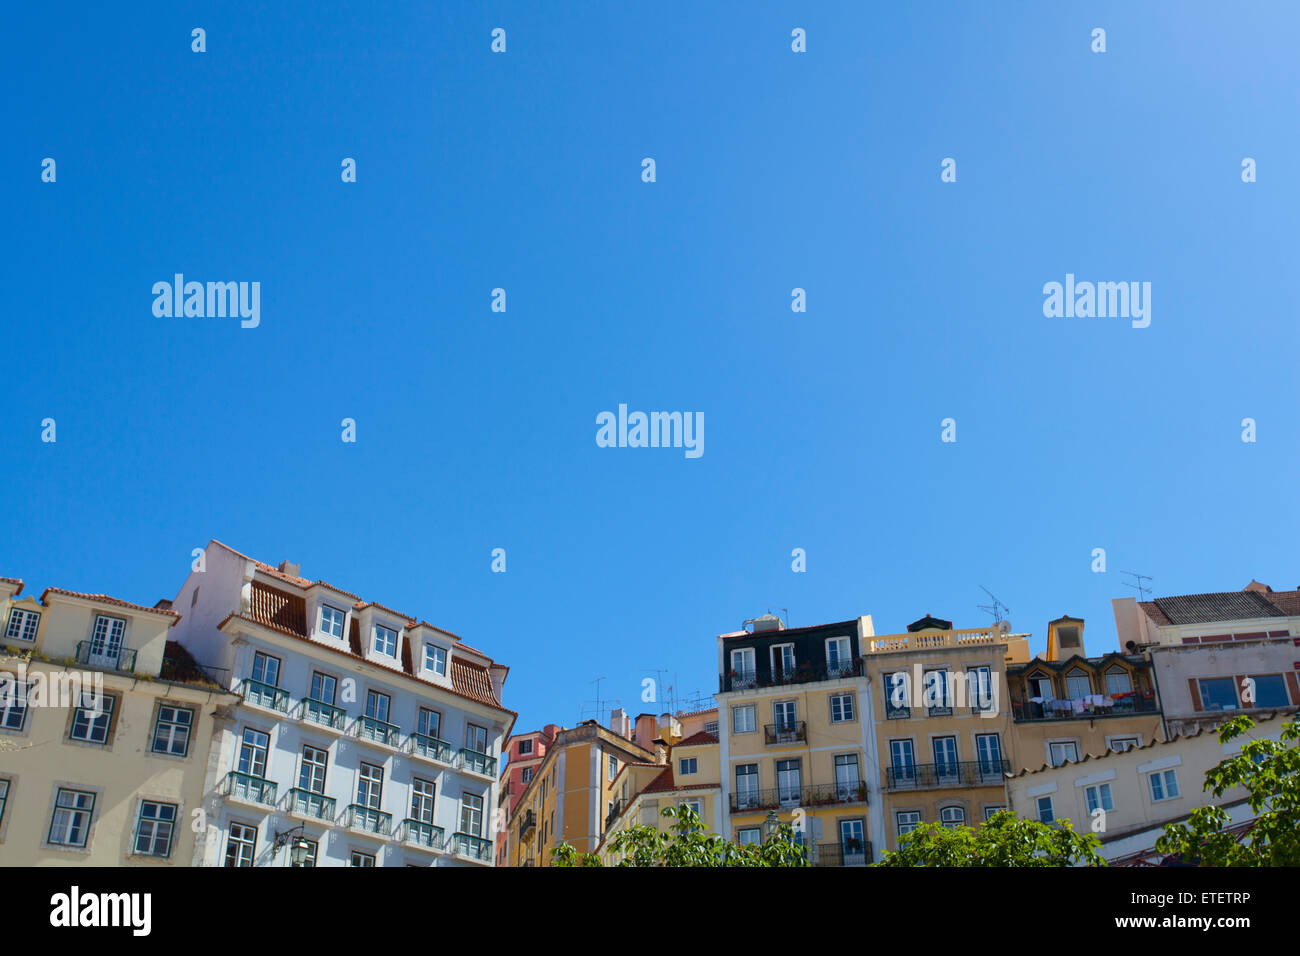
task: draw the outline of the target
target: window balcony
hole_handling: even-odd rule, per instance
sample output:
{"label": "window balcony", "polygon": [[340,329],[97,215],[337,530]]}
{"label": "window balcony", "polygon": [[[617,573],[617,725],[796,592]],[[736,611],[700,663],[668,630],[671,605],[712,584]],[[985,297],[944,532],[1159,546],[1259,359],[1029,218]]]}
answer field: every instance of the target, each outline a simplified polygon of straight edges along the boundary
{"label": "window balcony", "polygon": [[298,788],[289,790],[288,812],[325,821],[333,821],[336,813],[336,800],[321,794]]}
{"label": "window balcony", "polygon": [[435,825],[407,817],[402,823],[399,829],[398,838],[401,842],[433,850],[442,850],[444,841],[444,829]]}
{"label": "window balcony", "polygon": [[348,805],[347,823],[348,827],[384,836],[389,835],[391,824],[391,814],[357,804]]}
{"label": "window balcony", "polygon": [[[1153,697],[1131,696],[1118,698],[1102,698],[1103,703],[1084,704],[1077,710],[1074,701],[1066,699],[1040,701],[1012,700],[1013,718],[1015,722],[1078,720],[1157,713],[1159,709]],[[1110,700],[1111,704],[1105,704],[1104,700]]]}
{"label": "window balcony", "polygon": [[1009,760],[986,760],[982,761],[949,762],[933,764],[915,764],[887,767],[885,789],[889,791],[916,790],[957,787],[1000,786],[1005,784],[1005,775],[1009,770]]}
{"label": "window balcony", "polygon": [[842,804],[865,804],[869,802],[869,793],[865,783],[860,781],[838,784],[827,784],[795,786],[739,791],[730,794],[731,812],[750,812],[776,809],[809,808]]}
{"label": "window balcony", "polygon": [[621,798],[613,800],[612,806],[605,818],[605,829],[608,829],[611,824],[623,811],[623,802]]}
{"label": "window balcony", "polygon": [[376,718],[361,716],[353,723],[352,734],[360,739],[382,744],[394,748],[399,746],[401,733],[399,727]]}
{"label": "window balcony", "polygon": [[491,777],[495,777],[496,767],[496,758],[467,748],[463,748],[459,750],[460,765],[461,769]]}
{"label": "window balcony", "polygon": [[861,658],[801,663],[789,669],[777,668],[769,672],[743,671],[729,671],[719,675],[719,687],[721,692],[732,692],[758,688],[794,685],[844,679],[863,676],[865,672]]}
{"label": "window balcony", "polygon": [[346,722],[346,714],[345,710],[334,705],[309,698],[305,698],[300,703],[298,714],[298,719],[339,731],[344,731]]}
{"label": "window balcony", "polygon": [[536,825],[536,818],[533,809],[527,809],[522,814],[519,825],[519,839],[522,840],[526,839],[529,833],[535,829]]}
{"label": "window balcony", "polygon": [[287,714],[290,699],[287,691],[274,685],[245,678],[241,683],[240,691],[246,703],[255,705]]}
{"label": "window balcony", "polygon": [[407,743],[407,750],[412,754],[436,762],[449,765],[453,762],[453,749],[451,744],[437,738],[418,733],[413,733],[408,736]]}
{"label": "window balcony", "polygon": [[226,777],[222,791],[226,796],[248,802],[272,806],[276,803],[277,784],[269,780],[232,770]]}
{"label": "window balcony", "polygon": [[462,832],[457,832],[452,836],[455,853],[480,861],[491,863],[493,856],[493,846],[490,840],[471,834]]}
{"label": "window balcony", "polygon": [[76,645],[76,660],[79,665],[122,673],[133,673],[136,661],[136,650],[123,647],[113,651],[102,649],[96,652],[92,650],[92,642],[84,641]]}
{"label": "window balcony", "polygon": [[811,865],[818,867],[842,867],[865,866],[872,862],[872,847],[870,841],[852,841],[843,843],[817,844],[812,855]]}
{"label": "window balcony", "polygon": [[766,745],[785,745],[803,743],[807,741],[806,723],[802,721],[782,724],[769,724],[764,726],[764,740]]}

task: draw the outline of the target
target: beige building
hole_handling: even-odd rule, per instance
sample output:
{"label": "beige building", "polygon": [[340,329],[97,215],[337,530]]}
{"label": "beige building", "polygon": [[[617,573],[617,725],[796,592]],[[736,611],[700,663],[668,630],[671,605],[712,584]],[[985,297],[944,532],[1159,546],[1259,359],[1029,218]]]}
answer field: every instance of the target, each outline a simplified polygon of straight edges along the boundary
{"label": "beige building", "polygon": [[195,846],[191,816],[201,808],[215,709],[236,699],[202,674],[182,648],[167,639],[179,616],[164,602],[151,608],[105,596],[47,588],[39,600],[22,596],[23,582],[0,578],[0,723],[0,863],[5,865],[190,866]]}

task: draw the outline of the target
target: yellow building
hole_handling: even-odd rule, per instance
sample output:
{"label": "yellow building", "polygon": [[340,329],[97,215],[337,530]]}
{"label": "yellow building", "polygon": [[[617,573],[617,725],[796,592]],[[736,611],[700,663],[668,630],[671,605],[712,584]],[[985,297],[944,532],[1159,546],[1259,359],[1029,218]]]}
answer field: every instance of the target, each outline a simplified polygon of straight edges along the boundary
{"label": "yellow building", "polygon": [[201,809],[215,709],[236,699],[202,674],[182,647],[168,641],[168,632],[179,616],[164,602],[150,608],[109,597],[48,588],[39,599],[21,597],[22,581],[0,578],[0,742],[0,863],[10,865],[191,866],[195,848],[193,814]]}

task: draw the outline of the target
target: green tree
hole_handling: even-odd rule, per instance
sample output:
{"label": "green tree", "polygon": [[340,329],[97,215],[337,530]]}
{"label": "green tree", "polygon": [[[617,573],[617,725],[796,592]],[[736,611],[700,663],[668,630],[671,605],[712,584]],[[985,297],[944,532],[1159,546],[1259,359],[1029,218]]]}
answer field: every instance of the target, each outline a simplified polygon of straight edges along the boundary
{"label": "green tree", "polygon": [[[1244,788],[1256,820],[1245,834],[1228,832],[1231,822],[1228,814],[1220,805],[1194,809],[1187,822],[1166,825],[1154,848],[1160,853],[1176,855],[1186,862],[1209,866],[1300,866],[1300,746],[1300,722],[1283,723],[1279,741],[1254,739],[1245,743],[1240,754],[1223,761],[1207,772],[1203,788],[1218,798],[1234,787]],[[1219,742],[1226,743],[1248,733],[1256,724],[1249,718],[1241,715],[1219,726]]]}
{"label": "green tree", "polygon": [[1082,835],[1075,833],[1069,821],[1060,821],[1054,826],[1019,818],[1009,811],[999,811],[977,828],[963,826],[950,828],[937,824],[924,824],[903,836],[896,851],[887,854],[876,866],[1019,867],[1041,867],[1077,865],[1104,866],[1105,862],[1098,852],[1099,840],[1093,834]]}
{"label": "green tree", "polygon": [[[776,834],[761,844],[739,845],[707,831],[692,805],[664,808],[662,815],[676,819],[667,832],[645,825],[633,825],[619,831],[609,843],[608,852],[620,858],[617,866],[644,867],[802,867],[809,866],[805,850],[796,839],[790,825],[782,824]],[[568,843],[552,848],[552,865],[562,867],[599,867],[604,865],[597,854],[579,852]]]}

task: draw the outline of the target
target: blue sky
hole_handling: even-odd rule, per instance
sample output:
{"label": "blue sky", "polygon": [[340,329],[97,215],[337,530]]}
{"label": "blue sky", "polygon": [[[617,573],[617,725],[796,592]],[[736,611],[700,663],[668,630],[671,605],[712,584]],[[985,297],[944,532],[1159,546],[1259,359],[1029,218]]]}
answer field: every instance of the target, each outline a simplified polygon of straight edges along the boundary
{"label": "blue sky", "polygon": [[[989,586],[1041,649],[1049,618],[1085,616],[1090,652],[1115,645],[1110,598],[1129,595],[1120,568],[1152,575],[1158,595],[1300,583],[1293,500],[1297,466],[1296,303],[1296,8],[1290,4],[1093,3],[775,4],[565,3],[148,4],[78,11],[15,8],[1,42],[6,148],[0,153],[8,314],[0,574],[149,603],[178,590],[192,550],[212,538],[447,627],[512,667],[505,698],[524,726],[578,721],[596,688],[638,713],[642,678],[664,668],[682,693],[716,688],[715,635],[776,606],[797,626],[873,614],[878,633],[897,631],[926,612],[980,626]],[[1043,285],[1069,274],[1096,281],[1150,281],[1152,323],[1043,317]],[[151,286],[179,272],[196,280],[261,282],[261,323],[153,316]],[[595,416],[618,407],[703,412],[706,450],[597,448]],[[489,51],[492,28],[507,29],[507,53]],[[207,30],[207,53],[190,52],[191,28]],[[340,182],[342,158],[357,159],[357,183]],[[1090,51],[1092,28],[1107,29],[1107,53]],[[790,311],[792,288],[807,289],[807,313]],[[957,159],[957,183],[939,181],[944,157]],[[792,28],[806,29],[808,53],[790,51]],[[1242,158],[1257,160],[1258,182],[1241,182]],[[42,158],[57,160],[57,182],[41,183]],[[494,287],[507,289],[507,312],[489,310]],[[507,573],[490,572],[495,547],[507,549]],[[657,182],[641,182],[642,158],[656,159]],[[957,442],[939,441],[945,417],[957,420]],[[806,549],[807,572],[791,571],[791,549]],[[1096,547],[1106,548],[1108,573],[1090,571]],[[57,420],[57,442],[40,441],[44,418]],[[1258,441],[1241,441],[1244,417],[1257,420]],[[342,443],[340,421],[351,417],[359,440]]]}

